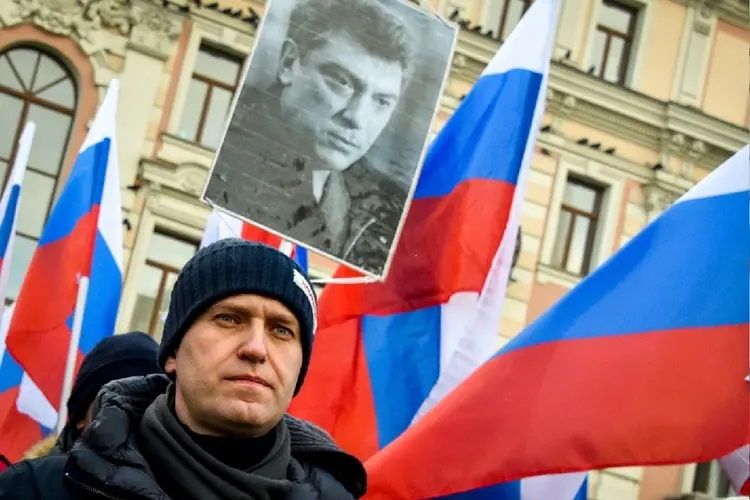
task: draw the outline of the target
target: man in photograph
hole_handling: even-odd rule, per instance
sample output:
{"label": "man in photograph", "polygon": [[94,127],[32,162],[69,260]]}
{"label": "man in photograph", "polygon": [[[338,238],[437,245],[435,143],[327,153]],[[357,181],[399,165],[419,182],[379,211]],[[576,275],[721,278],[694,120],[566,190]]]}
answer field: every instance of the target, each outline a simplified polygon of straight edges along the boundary
{"label": "man in photograph", "polygon": [[[400,18],[377,0],[301,0],[293,7],[280,51],[277,70],[272,85],[264,90],[249,87],[241,97],[224,146],[235,151],[231,159],[244,153],[259,184],[251,199],[272,198],[261,208],[240,214],[362,268],[380,274],[396,232],[407,196],[406,189],[382,172],[389,166],[380,158],[380,170],[366,156],[393,116],[407,82],[412,60],[413,38]],[[209,197],[217,191],[208,189]],[[229,203],[229,210],[238,211]]]}

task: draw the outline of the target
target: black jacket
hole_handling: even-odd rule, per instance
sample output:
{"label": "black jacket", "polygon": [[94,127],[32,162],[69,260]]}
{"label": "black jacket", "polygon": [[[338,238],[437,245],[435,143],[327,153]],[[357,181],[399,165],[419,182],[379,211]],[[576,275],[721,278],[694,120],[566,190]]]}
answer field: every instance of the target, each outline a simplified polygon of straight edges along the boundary
{"label": "black jacket", "polygon": [[[98,409],[92,425],[86,430],[68,455],[50,456],[18,463],[0,474],[0,500],[171,500],[157,483],[148,461],[137,447],[139,422],[145,411],[166,388],[168,381],[165,377],[157,375],[126,379],[108,384],[97,398]],[[283,500],[351,500],[363,496],[366,489],[366,476],[362,464],[355,458],[340,450],[321,429],[287,415],[285,422],[290,436],[291,448],[289,471],[296,471],[293,481],[303,486],[292,496],[260,495],[257,497]],[[150,457],[151,462],[160,457]]]}

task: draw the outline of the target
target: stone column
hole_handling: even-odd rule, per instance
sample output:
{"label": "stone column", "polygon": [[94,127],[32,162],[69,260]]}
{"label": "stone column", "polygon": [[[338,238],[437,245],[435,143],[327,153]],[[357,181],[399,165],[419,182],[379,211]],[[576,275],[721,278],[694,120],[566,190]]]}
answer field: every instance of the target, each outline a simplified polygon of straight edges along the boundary
{"label": "stone column", "polygon": [[[132,184],[137,175],[139,162],[143,155],[150,152],[144,151],[148,126],[155,108],[156,93],[161,83],[165,61],[173,50],[182,28],[182,19],[180,15],[159,4],[146,0],[136,0],[132,5],[131,13],[132,26],[126,48],[123,69],[118,76],[121,82],[117,120],[118,134],[118,155],[122,186]],[[124,209],[130,210],[132,203],[132,196],[128,197],[123,196]]]}
{"label": "stone column", "polygon": [[689,4],[672,94],[672,100],[686,105],[700,107],[701,99],[708,69],[708,64],[717,22],[715,7],[719,0],[692,0]]}

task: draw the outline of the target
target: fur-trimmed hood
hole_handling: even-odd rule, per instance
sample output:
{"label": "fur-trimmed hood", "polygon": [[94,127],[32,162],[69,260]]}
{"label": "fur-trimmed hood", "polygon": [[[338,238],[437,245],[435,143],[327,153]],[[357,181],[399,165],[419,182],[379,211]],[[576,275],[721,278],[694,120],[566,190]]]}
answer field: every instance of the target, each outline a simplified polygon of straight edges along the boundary
{"label": "fur-trimmed hood", "polygon": [[48,455],[54,446],[57,440],[57,436],[55,434],[51,434],[42,440],[36,443],[24,453],[23,459],[34,459],[46,456]]}

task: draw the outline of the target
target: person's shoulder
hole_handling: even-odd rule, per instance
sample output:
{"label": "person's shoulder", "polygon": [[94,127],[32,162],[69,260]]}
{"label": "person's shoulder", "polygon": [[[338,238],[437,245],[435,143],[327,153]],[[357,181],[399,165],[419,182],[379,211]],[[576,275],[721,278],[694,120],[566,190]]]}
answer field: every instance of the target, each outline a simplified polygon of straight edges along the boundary
{"label": "person's shoulder", "polygon": [[286,414],[285,419],[290,435],[292,456],[302,464],[306,471],[308,479],[313,486],[321,493],[321,498],[336,499],[361,498],[365,494],[367,486],[367,477],[363,464],[355,457],[347,453],[338,446],[327,432],[311,423]]}
{"label": "person's shoulder", "polygon": [[65,466],[67,461],[67,456],[47,456],[41,458],[26,460],[17,463],[0,473],[0,500],[20,498],[31,500],[42,500],[48,498],[53,498],[61,500],[68,498],[63,482]]}

